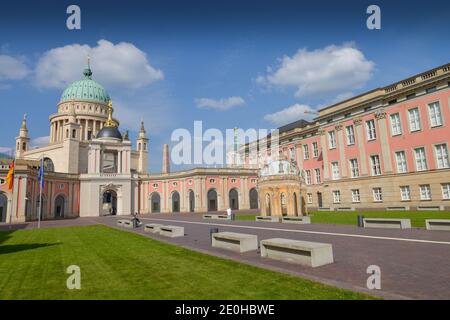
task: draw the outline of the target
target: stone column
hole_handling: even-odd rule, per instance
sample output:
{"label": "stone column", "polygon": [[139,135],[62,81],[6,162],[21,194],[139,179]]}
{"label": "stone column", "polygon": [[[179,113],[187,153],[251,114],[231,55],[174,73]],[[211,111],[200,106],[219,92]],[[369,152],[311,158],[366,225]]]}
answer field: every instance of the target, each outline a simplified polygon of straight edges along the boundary
{"label": "stone column", "polygon": [[359,156],[359,163],[361,172],[361,176],[367,176],[368,174],[367,161],[365,147],[364,135],[362,123],[362,119],[360,118],[355,118],[353,121],[355,126],[356,132],[356,138],[358,146]]}
{"label": "stone column", "polygon": [[337,124],[335,127],[335,131],[337,134],[337,143],[338,143],[337,147],[339,151],[340,161],[340,166],[341,178],[346,178],[347,176],[347,162],[345,158],[345,148],[344,135],[341,124]]}
{"label": "stone column", "polygon": [[383,163],[384,167],[384,172],[382,173],[392,173],[392,162],[391,158],[390,147],[388,139],[387,122],[386,117],[386,113],[383,109],[375,114],[379,127],[380,135],[379,133],[380,139],[381,147]]}

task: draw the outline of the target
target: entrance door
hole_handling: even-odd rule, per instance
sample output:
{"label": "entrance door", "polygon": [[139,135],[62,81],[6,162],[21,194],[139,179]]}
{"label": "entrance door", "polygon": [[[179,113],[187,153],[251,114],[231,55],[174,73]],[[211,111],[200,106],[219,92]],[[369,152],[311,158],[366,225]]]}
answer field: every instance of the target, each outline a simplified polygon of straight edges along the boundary
{"label": "entrance door", "polygon": [[208,191],[207,200],[208,198],[208,211],[217,211],[217,192],[213,189],[212,189]]}
{"label": "entrance door", "polygon": [[7,198],[4,193],[0,193],[0,222],[6,222],[7,214],[7,205],[8,203]]}
{"label": "entrance door", "polygon": [[323,207],[322,193],[321,192],[317,192],[318,203],[318,207],[321,208]]}
{"label": "entrance door", "polygon": [[176,190],[172,195],[172,212],[180,212],[180,196],[178,192]]}
{"label": "entrance door", "polygon": [[58,218],[64,218],[65,200],[64,196],[60,195],[56,197],[55,202],[55,210],[56,208],[55,217]]}
{"label": "entrance door", "polygon": [[107,190],[109,191],[105,191],[103,195],[102,212],[103,215],[116,215],[117,213],[117,196],[116,192],[112,190]]}
{"label": "entrance door", "polygon": [[193,191],[191,190],[190,189],[189,196],[189,210],[190,212],[194,212],[195,208],[195,195]]}
{"label": "entrance door", "polygon": [[236,189],[231,189],[229,193],[229,205],[232,210],[239,210],[239,198],[238,193]]}

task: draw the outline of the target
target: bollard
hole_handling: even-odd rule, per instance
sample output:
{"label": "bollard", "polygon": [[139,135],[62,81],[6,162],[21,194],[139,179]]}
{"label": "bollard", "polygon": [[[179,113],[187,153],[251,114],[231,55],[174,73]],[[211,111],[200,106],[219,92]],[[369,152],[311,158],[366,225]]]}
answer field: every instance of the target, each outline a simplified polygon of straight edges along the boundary
{"label": "bollard", "polygon": [[357,221],[358,227],[363,227],[364,225],[363,221],[364,217],[365,216],[359,215],[358,215],[357,219],[358,219]]}
{"label": "bollard", "polygon": [[219,231],[219,229],[217,228],[211,228],[210,231],[210,241],[212,244],[212,237],[213,233],[218,233]]}

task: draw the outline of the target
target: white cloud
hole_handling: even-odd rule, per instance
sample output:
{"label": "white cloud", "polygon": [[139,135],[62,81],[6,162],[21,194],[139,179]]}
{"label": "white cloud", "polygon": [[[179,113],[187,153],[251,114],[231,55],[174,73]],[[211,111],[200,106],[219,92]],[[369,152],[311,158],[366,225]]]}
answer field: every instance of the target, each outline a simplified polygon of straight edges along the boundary
{"label": "white cloud", "polygon": [[142,51],[131,43],[125,42],[115,44],[103,39],[98,41],[97,46],[90,47],[89,45],[73,44],[51,49],[43,54],[38,61],[35,71],[35,82],[38,87],[47,88],[63,88],[72,82],[81,78],[83,69],[86,64],[86,59],[88,55],[91,57],[91,66],[93,73],[93,78],[106,87],[124,87],[134,89],[144,87],[155,81],[161,80],[164,76],[162,71],[153,67],[149,62],[146,53]]}
{"label": "white cloud", "polygon": [[33,147],[41,147],[49,144],[50,142],[50,136],[41,136],[43,137],[38,137],[33,139],[30,141],[30,145]]}
{"label": "white cloud", "polygon": [[237,106],[241,106],[245,104],[245,100],[241,97],[237,96],[233,96],[228,98],[217,100],[212,99],[208,98],[201,98],[195,99],[195,102],[198,108],[213,109],[224,111],[232,108]]}
{"label": "white cloud", "polygon": [[7,55],[0,55],[0,81],[11,80],[20,80],[26,77],[29,73],[29,69],[21,58],[17,58]]}
{"label": "white cloud", "polygon": [[280,111],[270,114],[264,115],[264,119],[278,126],[280,126],[302,119],[308,120],[315,117],[315,112],[318,112],[309,106],[299,104],[295,104]]}
{"label": "white cloud", "polygon": [[286,87],[292,87],[296,88],[295,96],[300,97],[318,94],[338,94],[362,87],[371,77],[374,69],[375,64],[365,58],[364,54],[351,43],[348,43],[341,46],[333,45],[320,49],[309,51],[305,48],[299,49],[292,57],[284,55],[280,60],[280,64],[276,68],[268,67],[266,76],[260,76],[256,79],[257,83],[269,86]]}

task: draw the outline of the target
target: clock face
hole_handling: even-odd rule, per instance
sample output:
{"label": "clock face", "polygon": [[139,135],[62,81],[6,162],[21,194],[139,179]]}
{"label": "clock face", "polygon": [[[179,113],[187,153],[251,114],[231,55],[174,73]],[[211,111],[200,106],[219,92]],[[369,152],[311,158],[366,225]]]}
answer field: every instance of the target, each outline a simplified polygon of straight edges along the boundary
{"label": "clock face", "polygon": [[107,172],[111,173],[116,171],[115,160],[115,155],[116,154],[104,152],[103,163],[103,172]]}

